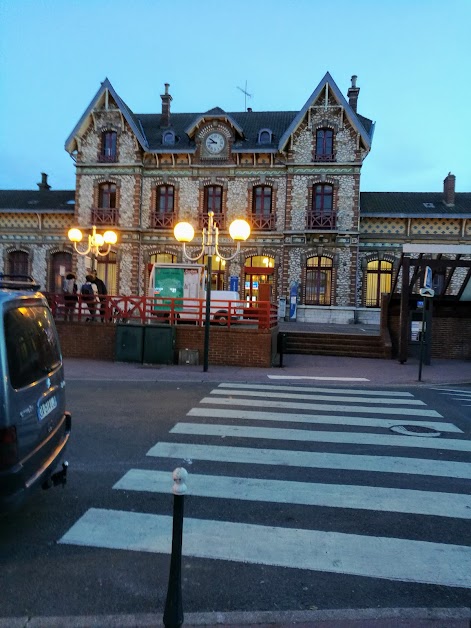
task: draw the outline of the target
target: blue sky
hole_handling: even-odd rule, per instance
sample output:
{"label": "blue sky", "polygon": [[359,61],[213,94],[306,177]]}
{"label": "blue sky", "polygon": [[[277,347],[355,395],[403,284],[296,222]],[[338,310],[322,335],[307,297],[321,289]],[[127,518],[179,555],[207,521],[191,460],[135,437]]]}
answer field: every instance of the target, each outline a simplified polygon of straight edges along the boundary
{"label": "blue sky", "polygon": [[0,189],[35,189],[41,172],[47,172],[53,189],[74,189],[75,168],[63,145],[106,76],[120,96],[135,113],[159,113],[165,81],[170,83],[173,112],[201,112],[218,105],[227,111],[244,110],[244,95],[237,87],[245,88],[253,96],[246,101],[254,110],[300,110],[327,70],[345,96],[353,74],[358,75],[359,97],[358,112],[377,122],[372,149],[362,168],[362,191],[442,191],[443,180],[450,170],[456,175],[456,190],[471,192],[470,124],[471,80],[471,0],[329,0],[139,0],[0,0]]}

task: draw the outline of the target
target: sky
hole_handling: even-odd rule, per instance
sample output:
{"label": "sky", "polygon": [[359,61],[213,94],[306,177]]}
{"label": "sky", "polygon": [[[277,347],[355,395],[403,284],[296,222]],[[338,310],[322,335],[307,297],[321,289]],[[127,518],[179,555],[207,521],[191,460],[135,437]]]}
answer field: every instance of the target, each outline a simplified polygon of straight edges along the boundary
{"label": "sky", "polygon": [[328,70],[345,97],[353,74],[360,88],[358,112],[376,123],[371,152],[362,165],[361,191],[441,192],[447,173],[456,174],[456,192],[471,192],[471,75],[471,0],[192,0],[0,0],[0,189],[36,189],[42,172],[48,173],[51,189],[75,189],[75,165],[63,146],[105,78],[134,113],[160,113],[164,83],[169,82],[173,112],[203,112],[217,106],[227,111],[244,111],[245,104],[257,111],[300,110]]}

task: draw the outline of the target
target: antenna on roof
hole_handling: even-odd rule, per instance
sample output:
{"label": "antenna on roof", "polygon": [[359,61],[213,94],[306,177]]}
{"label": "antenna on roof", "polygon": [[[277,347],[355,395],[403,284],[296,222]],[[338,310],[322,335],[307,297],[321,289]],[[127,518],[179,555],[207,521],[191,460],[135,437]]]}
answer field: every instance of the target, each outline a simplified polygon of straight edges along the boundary
{"label": "antenna on roof", "polygon": [[252,94],[248,93],[247,90],[247,81],[245,81],[245,89],[242,88],[238,86],[237,87],[243,94],[244,92],[244,111],[248,110],[247,109],[246,103],[247,101],[247,97],[252,98]]}

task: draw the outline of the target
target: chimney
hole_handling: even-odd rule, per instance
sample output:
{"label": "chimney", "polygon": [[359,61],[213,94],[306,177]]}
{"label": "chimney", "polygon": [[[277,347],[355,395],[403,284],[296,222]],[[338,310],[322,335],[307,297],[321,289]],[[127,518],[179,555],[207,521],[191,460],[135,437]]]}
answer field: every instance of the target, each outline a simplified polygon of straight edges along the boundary
{"label": "chimney", "polygon": [[41,183],[37,183],[38,186],[41,191],[46,190],[46,191],[50,189],[52,187],[48,184],[47,179],[48,175],[45,173],[41,173],[41,177],[42,177]]}
{"label": "chimney", "polygon": [[357,107],[358,97],[360,89],[356,85],[357,75],[353,75],[351,78],[351,86],[348,91],[347,94],[349,100],[349,104],[354,111],[357,112]]}
{"label": "chimney", "polygon": [[247,110],[247,112],[251,113],[252,112],[252,108],[250,107],[248,107]]}
{"label": "chimney", "polygon": [[168,92],[169,84],[165,82],[165,94],[161,95],[162,103],[162,108],[161,127],[166,127],[170,126],[170,103],[172,100],[172,96]]}
{"label": "chimney", "polygon": [[455,185],[456,177],[450,172],[444,180],[444,201],[447,206],[455,206]]}

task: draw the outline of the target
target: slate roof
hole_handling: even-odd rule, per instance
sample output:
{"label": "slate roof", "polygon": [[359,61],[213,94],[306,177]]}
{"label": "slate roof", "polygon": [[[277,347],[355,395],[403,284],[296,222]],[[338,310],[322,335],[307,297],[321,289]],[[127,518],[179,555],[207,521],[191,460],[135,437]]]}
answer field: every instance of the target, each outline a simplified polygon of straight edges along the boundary
{"label": "slate roof", "polygon": [[32,212],[36,213],[57,212],[63,213],[65,212],[74,213],[75,207],[75,190],[30,190],[0,190],[0,211],[4,213],[13,212]]}
{"label": "slate roof", "polygon": [[[218,108],[218,115],[224,115],[233,120],[243,131],[244,139],[236,141],[233,145],[233,150],[253,150],[276,151],[280,137],[298,113],[294,111],[280,112],[224,112]],[[140,122],[150,151],[157,151],[176,152],[180,150],[186,152],[195,150],[195,142],[188,137],[186,130],[193,125],[195,120],[206,115],[199,113],[172,113],[170,117],[171,127],[160,128],[161,114],[135,114],[135,118]],[[258,144],[258,134],[261,129],[268,129],[272,131],[272,144]],[[176,137],[175,144],[170,146],[162,144],[163,131],[170,130],[174,131]],[[213,109],[206,116],[214,115]]]}
{"label": "slate roof", "polygon": [[425,192],[363,192],[360,195],[360,215],[364,217],[390,217],[395,218],[404,217],[445,218],[460,217],[471,217],[471,193],[455,193],[455,206],[447,206],[444,202],[444,196],[442,192],[431,193]]}

